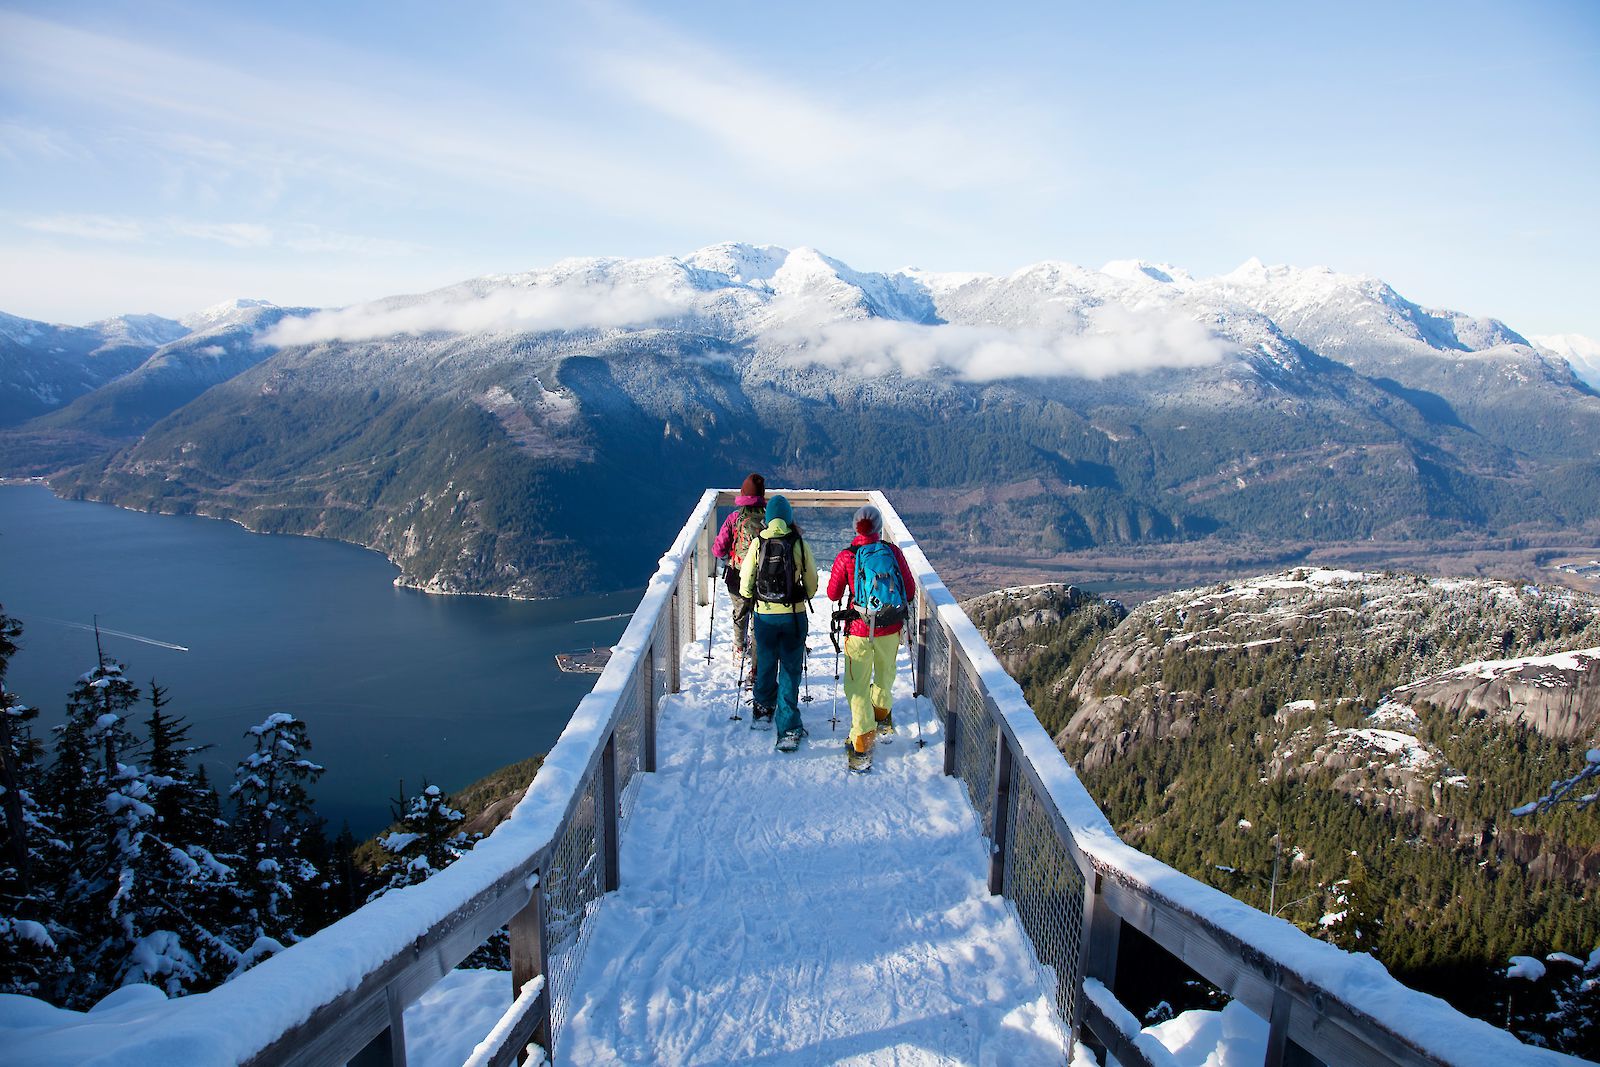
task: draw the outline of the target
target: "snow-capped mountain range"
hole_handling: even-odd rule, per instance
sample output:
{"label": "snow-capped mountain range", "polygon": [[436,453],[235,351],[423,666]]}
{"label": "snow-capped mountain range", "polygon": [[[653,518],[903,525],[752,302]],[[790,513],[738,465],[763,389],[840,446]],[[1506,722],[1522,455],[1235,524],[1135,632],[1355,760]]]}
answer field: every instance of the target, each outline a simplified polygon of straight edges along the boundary
{"label": "snow-capped mountain range", "polygon": [[[1600,397],[1560,358],[1495,320],[1418,306],[1375,278],[1252,263],[1205,279],[1169,265],[1123,260],[1096,270],[1050,261],[1005,274],[857,270],[814,249],[720,243],[680,257],[578,259],[337,310],[289,309],[243,300],[172,321],[123,319],[115,368],[100,355],[112,332],[0,320],[0,395],[14,398],[0,421],[27,424],[0,444],[0,473],[49,474],[63,488],[132,505],[227,515],[253,525],[338,536],[380,548],[401,563],[405,580],[431,589],[548,595],[609,581],[585,570],[603,551],[584,526],[606,526],[612,507],[633,541],[664,535],[689,492],[755,466],[785,481],[998,492],[1006,497],[972,529],[944,529],[950,538],[1051,551],[1094,544],[1195,538],[1215,531],[1313,539],[1432,534],[1517,523],[1600,519],[1593,441],[1600,440]],[[606,494],[630,492],[661,506],[660,529],[634,530],[631,510]],[[590,511],[526,507],[559,497],[591,501]],[[572,537],[577,566],[555,546]],[[644,478],[640,457],[660,460]]]}
{"label": "snow-capped mountain range", "polygon": [[[762,338],[786,348],[795,362],[829,364],[868,373],[951,374],[977,382],[1022,377],[1077,376],[1092,378],[1220,361],[1232,349],[1255,349],[1287,360],[1290,340],[1330,357],[1372,350],[1515,354],[1522,348],[1557,356],[1591,387],[1600,381],[1600,343],[1572,333],[1529,340],[1497,320],[1416,306],[1377,278],[1249,261],[1230,273],[1198,280],[1182,268],[1137,260],[1113,261],[1096,271],[1061,262],[1040,262],[1005,276],[921,271],[861,272],[814,249],[726,244],[712,245],[681,257],[572,259],[525,273],[480,278],[432,292],[333,310],[294,309],[296,319],[261,338],[270,346],[438,333],[485,334],[637,328],[691,321],[725,336]],[[233,323],[260,333],[275,304],[240,298],[172,320],[152,315],[127,315],[82,327],[61,327],[0,314],[0,344],[39,360],[117,346],[150,350]],[[33,368],[33,415],[76,398]],[[27,378],[27,368],[8,367],[7,379]]]}

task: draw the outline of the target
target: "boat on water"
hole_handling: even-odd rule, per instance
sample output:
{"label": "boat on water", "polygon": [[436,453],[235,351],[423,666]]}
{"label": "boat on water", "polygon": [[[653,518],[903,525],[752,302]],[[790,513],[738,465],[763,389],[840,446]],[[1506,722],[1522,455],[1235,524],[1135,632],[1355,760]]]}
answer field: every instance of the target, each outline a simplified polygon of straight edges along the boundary
{"label": "boat on water", "polygon": [[598,674],[603,671],[612,654],[612,648],[591,647],[593,648],[557,653],[555,657],[559,670],[568,673],[585,673]]}

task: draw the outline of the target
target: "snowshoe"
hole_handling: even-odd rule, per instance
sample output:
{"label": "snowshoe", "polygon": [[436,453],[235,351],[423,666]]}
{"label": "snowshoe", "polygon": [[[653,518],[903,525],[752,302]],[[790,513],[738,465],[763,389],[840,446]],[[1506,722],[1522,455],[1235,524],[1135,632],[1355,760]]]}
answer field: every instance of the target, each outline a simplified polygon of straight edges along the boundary
{"label": "snowshoe", "polygon": [[784,732],[778,739],[776,745],[777,750],[781,752],[795,752],[799,746],[803,731],[799,730],[790,730]]}
{"label": "snowshoe", "polygon": [[752,707],[751,729],[765,731],[774,729],[774,709],[755,703]]}
{"label": "snowshoe", "polygon": [[870,772],[872,765],[872,758],[870,750],[865,753],[858,752],[853,742],[847,739],[844,744],[847,754],[847,767],[850,772],[865,773]]}

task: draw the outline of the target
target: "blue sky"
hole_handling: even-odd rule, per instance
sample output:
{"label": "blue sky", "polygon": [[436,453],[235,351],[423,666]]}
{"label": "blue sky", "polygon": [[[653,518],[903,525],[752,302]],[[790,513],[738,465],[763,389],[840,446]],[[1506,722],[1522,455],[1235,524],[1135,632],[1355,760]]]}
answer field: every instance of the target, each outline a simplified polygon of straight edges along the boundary
{"label": "blue sky", "polygon": [[1010,270],[1047,258],[1092,265],[1138,257],[1218,274],[1249,258],[1379,275],[1419,302],[1498,316],[1525,333],[1600,332],[1600,3],[1078,4],[627,4],[374,2],[238,4],[72,2],[0,3],[0,311],[70,323],[141,310],[173,315],[237,296],[328,306],[548,264],[565,256],[678,254],[721,240],[815,246],[862,269]]}

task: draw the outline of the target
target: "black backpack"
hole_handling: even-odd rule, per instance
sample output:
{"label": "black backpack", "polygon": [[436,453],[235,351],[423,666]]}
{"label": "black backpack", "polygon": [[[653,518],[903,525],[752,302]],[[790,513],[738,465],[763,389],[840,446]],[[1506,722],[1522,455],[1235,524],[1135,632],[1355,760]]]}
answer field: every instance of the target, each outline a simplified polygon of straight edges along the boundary
{"label": "black backpack", "polygon": [[784,536],[760,539],[760,554],[756,565],[754,588],[756,599],[761,602],[791,606],[807,600],[796,557],[803,552],[800,535],[792,530]]}

